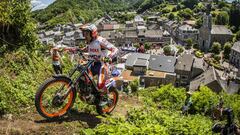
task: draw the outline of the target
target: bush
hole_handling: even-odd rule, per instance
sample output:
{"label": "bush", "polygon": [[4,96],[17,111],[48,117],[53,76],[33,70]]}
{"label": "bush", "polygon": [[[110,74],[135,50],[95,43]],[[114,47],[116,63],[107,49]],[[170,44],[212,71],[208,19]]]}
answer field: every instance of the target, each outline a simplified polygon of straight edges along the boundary
{"label": "bush", "polygon": [[217,42],[214,42],[211,48],[211,51],[215,54],[219,54],[221,50],[221,44]]}
{"label": "bush", "polygon": [[139,86],[139,82],[138,79],[133,80],[135,81],[130,82],[130,87],[132,92],[136,92],[137,91]]}
{"label": "bush", "polygon": [[213,56],[214,60],[216,60],[219,64],[220,59],[221,61],[221,56],[219,55],[215,55]]}
{"label": "bush", "polygon": [[204,57],[204,53],[199,50],[195,52],[195,56],[199,58],[203,58]]}
{"label": "bush", "polygon": [[[4,65],[0,65],[1,70],[5,73],[0,76],[0,88],[1,86],[0,95],[0,115],[3,115],[5,113],[18,113],[23,111],[24,109],[33,105],[34,97],[34,95],[40,84],[43,80],[50,76],[49,72],[46,71],[46,69],[50,70],[51,69],[51,65],[48,61],[44,61],[42,57],[36,56],[36,54],[31,54],[34,56],[30,56],[30,53],[28,53],[22,50],[20,50],[14,53],[5,54],[4,58],[1,62],[5,63]],[[45,64],[45,67],[41,66]]]}
{"label": "bush", "polygon": [[223,54],[224,52],[224,57],[225,59],[229,59],[229,56],[231,51],[231,47],[232,47],[231,43],[227,42],[227,44],[226,42],[224,46],[224,50]]}
{"label": "bush", "polygon": [[229,22],[229,16],[227,12],[223,11],[224,12],[221,12],[217,14],[215,23],[218,25],[227,25]]}
{"label": "bush", "polygon": [[236,94],[230,95],[226,93],[223,93],[222,98],[223,96],[224,102],[224,107],[231,108],[233,109],[235,117],[238,121],[239,125],[240,123],[240,108],[239,110],[240,106],[240,95]]}
{"label": "bush", "polygon": [[164,54],[167,55],[171,55],[171,47],[170,46],[166,46],[162,49],[164,50]]}
{"label": "bush", "polygon": [[171,10],[167,8],[165,8],[162,10],[162,14],[165,14],[171,12]]}
{"label": "bush", "polygon": [[239,41],[240,39],[240,29],[236,34],[236,40]]}
{"label": "bush", "polygon": [[192,13],[191,9],[188,8],[180,11],[179,11],[178,15],[181,17],[185,18],[186,19],[191,19],[191,18],[193,14],[193,11]]}
{"label": "bush", "polygon": [[173,13],[170,13],[168,16],[168,17],[170,20],[174,20],[175,17]]}
{"label": "bush", "polygon": [[162,87],[153,93],[153,97],[152,97],[154,101],[155,102],[159,105],[164,108],[177,109],[179,109],[180,110],[183,105],[186,98],[185,91],[185,90],[186,89],[176,88],[170,84],[168,85],[162,86]]}
{"label": "bush", "polygon": [[176,53],[180,54],[184,52],[184,48],[181,46],[177,46],[178,52]]}
{"label": "bush", "polygon": [[212,106],[218,103],[218,98],[217,94],[212,91],[212,90],[205,86],[201,86],[199,90],[200,91],[198,91],[194,93],[193,92],[192,98],[194,111],[196,111],[196,113],[203,114],[209,114],[211,110]]}

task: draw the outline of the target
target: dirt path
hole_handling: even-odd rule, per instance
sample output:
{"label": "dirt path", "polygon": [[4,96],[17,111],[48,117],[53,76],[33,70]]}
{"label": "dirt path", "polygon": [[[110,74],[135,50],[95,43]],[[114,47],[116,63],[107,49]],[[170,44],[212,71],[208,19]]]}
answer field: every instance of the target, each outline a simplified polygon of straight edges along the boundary
{"label": "dirt path", "polygon": [[[9,135],[28,134],[37,134],[35,135],[44,134],[54,134],[63,135],[70,134],[79,133],[81,128],[93,128],[97,126],[97,124],[101,124],[101,119],[97,117],[97,115],[80,112],[72,110],[70,113],[66,118],[63,118],[59,120],[52,121],[48,121],[44,119],[36,112],[35,111],[17,116],[12,116],[10,115],[5,118],[0,119],[0,135],[3,134]],[[141,103],[136,96],[128,96],[124,94],[120,94],[120,96],[118,104],[113,113],[112,116],[125,116],[130,109],[133,108],[137,108],[141,106]]]}

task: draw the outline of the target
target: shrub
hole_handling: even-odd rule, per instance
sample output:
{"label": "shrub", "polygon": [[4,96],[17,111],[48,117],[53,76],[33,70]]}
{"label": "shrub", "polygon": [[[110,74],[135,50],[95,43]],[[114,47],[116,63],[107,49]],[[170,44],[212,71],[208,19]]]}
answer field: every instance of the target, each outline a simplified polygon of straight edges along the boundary
{"label": "shrub", "polygon": [[195,56],[199,58],[203,58],[204,57],[204,53],[198,50],[198,51],[195,52]]}
{"label": "shrub", "polygon": [[137,91],[139,86],[139,82],[138,79],[133,80],[135,81],[130,82],[130,87],[132,92],[136,92]]}
{"label": "shrub", "polygon": [[205,86],[201,86],[199,90],[200,91],[198,91],[194,93],[193,92],[192,98],[193,104],[193,108],[196,112],[197,113],[203,114],[210,113],[211,109],[213,105],[217,104],[218,100],[218,98],[217,94],[207,87]]}

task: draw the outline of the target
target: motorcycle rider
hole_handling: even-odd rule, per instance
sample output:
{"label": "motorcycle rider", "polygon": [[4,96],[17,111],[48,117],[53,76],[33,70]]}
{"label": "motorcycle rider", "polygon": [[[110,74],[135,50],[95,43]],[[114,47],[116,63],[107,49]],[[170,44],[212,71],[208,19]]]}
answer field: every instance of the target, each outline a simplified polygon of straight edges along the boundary
{"label": "motorcycle rider", "polygon": [[[104,38],[98,35],[97,27],[93,24],[86,24],[82,26],[81,25],[80,30],[82,30],[83,35],[87,44],[87,46],[82,50],[86,50],[89,54],[89,57],[91,57],[98,60],[95,62],[94,62],[90,69],[93,76],[98,75],[98,77],[97,86],[101,93],[101,96],[103,96],[107,94],[106,81],[108,78],[109,71],[109,67],[104,61],[106,60],[111,61],[116,58],[118,51],[118,50],[114,45],[109,42]],[[107,102],[101,100],[100,103],[101,106],[103,106],[107,104]]]}

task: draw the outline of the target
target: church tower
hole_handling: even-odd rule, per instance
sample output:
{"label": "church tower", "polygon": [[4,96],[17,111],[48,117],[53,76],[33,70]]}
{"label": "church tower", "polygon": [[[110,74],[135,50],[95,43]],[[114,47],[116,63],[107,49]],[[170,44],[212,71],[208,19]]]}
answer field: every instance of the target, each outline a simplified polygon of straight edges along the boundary
{"label": "church tower", "polygon": [[205,52],[208,52],[211,46],[211,38],[212,22],[212,16],[210,12],[211,12],[211,6],[209,3],[207,6],[207,11],[208,12],[204,13],[203,18],[203,24],[201,28],[199,30],[199,45],[201,50]]}

